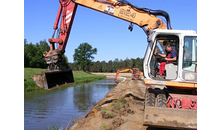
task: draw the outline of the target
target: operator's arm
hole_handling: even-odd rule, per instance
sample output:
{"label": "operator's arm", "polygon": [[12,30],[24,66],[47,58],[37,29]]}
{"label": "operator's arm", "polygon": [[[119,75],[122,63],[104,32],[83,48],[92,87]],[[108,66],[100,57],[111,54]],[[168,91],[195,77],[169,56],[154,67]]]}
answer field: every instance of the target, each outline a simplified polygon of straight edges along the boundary
{"label": "operator's arm", "polygon": [[164,58],[167,56],[159,53],[156,53],[156,55],[158,55]]}
{"label": "operator's arm", "polygon": [[176,57],[172,57],[174,58],[165,58],[166,61],[176,61]]}

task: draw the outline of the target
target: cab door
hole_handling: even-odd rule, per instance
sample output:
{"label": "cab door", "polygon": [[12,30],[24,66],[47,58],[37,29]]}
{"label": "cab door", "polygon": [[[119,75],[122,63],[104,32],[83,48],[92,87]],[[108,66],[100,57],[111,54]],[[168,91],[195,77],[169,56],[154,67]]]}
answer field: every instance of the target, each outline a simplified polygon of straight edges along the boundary
{"label": "cab door", "polygon": [[183,40],[184,44],[183,47],[182,68],[182,78],[186,81],[192,81],[197,82],[197,36],[184,36],[184,42]]}

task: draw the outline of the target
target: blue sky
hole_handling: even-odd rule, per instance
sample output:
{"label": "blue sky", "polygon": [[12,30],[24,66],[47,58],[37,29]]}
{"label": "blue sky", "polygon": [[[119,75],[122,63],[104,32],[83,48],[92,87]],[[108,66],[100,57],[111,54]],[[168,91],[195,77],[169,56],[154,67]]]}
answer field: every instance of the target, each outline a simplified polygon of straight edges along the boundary
{"label": "blue sky", "polygon": [[[80,6],[78,6],[74,21],[73,22],[72,28],[66,48],[65,54],[68,58],[68,62],[73,62],[73,58],[74,50],[78,47],[80,43],[87,42],[94,47],[98,49],[97,55],[95,55],[94,61],[104,61],[114,60],[116,58],[121,59],[132,58],[143,57],[145,53],[147,45],[147,38],[144,32],[139,26],[135,25],[131,33],[128,29],[129,23],[120,19]],[[59,0],[24,0],[24,37],[29,43],[31,42],[35,44],[41,40],[47,39],[52,37],[53,27],[56,17],[59,6]],[[158,9],[163,10],[169,13],[171,21],[171,25],[173,29],[190,30],[194,30],[197,32],[197,0],[127,0],[138,7],[143,7],[150,8],[155,10]]]}

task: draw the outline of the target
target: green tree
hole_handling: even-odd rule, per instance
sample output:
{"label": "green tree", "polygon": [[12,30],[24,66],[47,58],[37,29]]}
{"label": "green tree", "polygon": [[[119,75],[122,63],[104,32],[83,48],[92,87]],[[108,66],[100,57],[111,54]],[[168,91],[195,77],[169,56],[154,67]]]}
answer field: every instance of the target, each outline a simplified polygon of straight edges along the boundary
{"label": "green tree", "polygon": [[26,39],[24,39],[24,67],[42,68],[46,68],[47,66],[46,62],[45,61],[43,56],[43,52],[49,50],[49,46],[46,41],[47,40],[40,41],[40,42],[35,44],[35,45],[31,43],[28,44]]}
{"label": "green tree", "polygon": [[134,68],[135,64],[135,61],[132,57],[129,62],[129,68]]}
{"label": "green tree", "polygon": [[35,62],[35,59],[33,58],[36,54],[36,47],[31,43],[29,44],[25,44],[24,49],[24,67],[30,67],[34,66]]}
{"label": "green tree", "polygon": [[113,72],[113,64],[111,59],[107,64],[107,72]]}
{"label": "green tree", "polygon": [[[48,65],[47,65],[44,57],[43,54],[45,51],[49,51],[50,48],[47,42],[45,41],[47,40],[42,40],[38,43],[35,44],[29,43],[28,44],[26,39],[24,39],[24,67],[41,68],[47,68]],[[68,67],[68,61],[66,56],[64,55],[62,55],[62,60],[60,64],[63,66]]]}
{"label": "green tree", "polygon": [[119,62],[118,58],[115,58],[114,62],[113,60],[113,65],[112,66],[113,72],[114,72],[118,71],[116,70],[120,68],[118,68],[119,66]]}
{"label": "green tree", "polygon": [[27,51],[26,53],[27,49],[25,52],[25,48],[27,45],[27,39],[24,39],[24,67],[28,67],[28,65],[29,61],[27,60],[29,60],[27,56]]}
{"label": "green tree", "polygon": [[107,63],[104,61],[101,62],[102,70],[101,72],[107,72],[108,66],[107,68]]}
{"label": "green tree", "polygon": [[96,61],[94,65],[95,67],[94,66],[95,70],[94,68],[95,71],[93,72],[101,72],[102,71],[102,67],[100,61]]}
{"label": "green tree", "polygon": [[32,67],[39,68],[46,68],[47,66],[47,65],[44,58],[43,53],[45,51],[49,49],[49,47],[45,39],[44,41],[40,41],[38,44],[37,42],[35,46],[36,50],[35,54],[33,58],[34,62],[34,66]]}
{"label": "green tree", "polygon": [[143,72],[143,59],[140,59],[139,57],[135,59],[135,68],[139,68],[141,72],[142,70]]}
{"label": "green tree", "polygon": [[89,68],[85,66],[89,66],[92,65],[92,61],[94,58],[94,56],[92,55],[97,54],[97,48],[92,48],[92,46],[90,44],[86,43],[82,43],[77,47],[79,48],[75,49],[75,52],[73,56],[74,62],[78,65],[80,65],[81,69],[85,71],[86,68]]}

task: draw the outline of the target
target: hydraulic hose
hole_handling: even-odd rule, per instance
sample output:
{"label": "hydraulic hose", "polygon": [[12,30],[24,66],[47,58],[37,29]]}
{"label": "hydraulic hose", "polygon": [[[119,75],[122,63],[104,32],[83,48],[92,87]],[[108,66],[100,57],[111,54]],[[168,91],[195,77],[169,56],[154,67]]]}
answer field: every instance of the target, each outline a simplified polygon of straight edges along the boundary
{"label": "hydraulic hose", "polygon": [[128,5],[132,7],[137,11],[143,12],[141,11],[157,16],[161,16],[165,17],[167,24],[167,29],[172,29],[169,15],[166,11],[160,10],[152,10],[148,8],[140,8],[132,4],[126,0],[118,0],[119,3],[123,5],[123,4]]}

